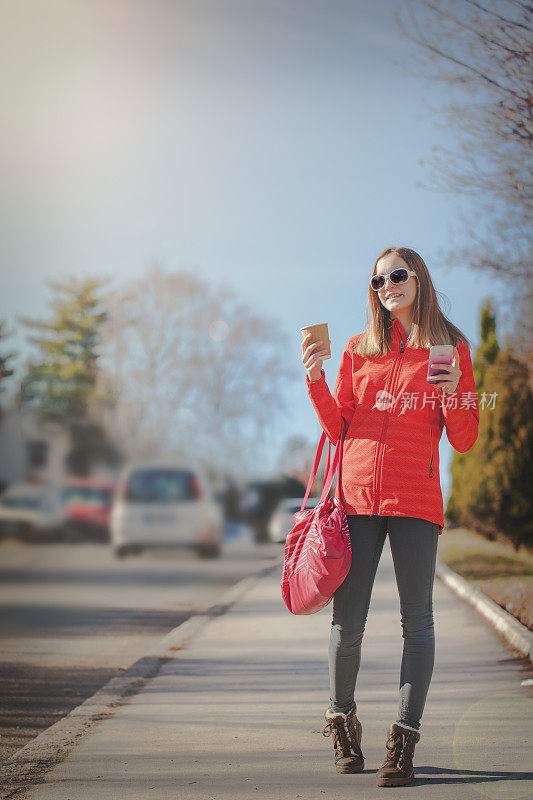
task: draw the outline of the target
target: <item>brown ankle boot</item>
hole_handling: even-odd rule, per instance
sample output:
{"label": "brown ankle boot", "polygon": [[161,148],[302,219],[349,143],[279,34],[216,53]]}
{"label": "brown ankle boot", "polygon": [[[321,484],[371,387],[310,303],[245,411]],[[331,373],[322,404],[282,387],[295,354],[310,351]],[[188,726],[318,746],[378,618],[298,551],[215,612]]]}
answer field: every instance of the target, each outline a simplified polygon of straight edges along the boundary
{"label": "brown ankle boot", "polygon": [[390,730],[386,745],[388,752],[385,759],[377,772],[378,786],[400,786],[412,783],[415,777],[412,760],[416,743],[420,740],[420,732],[393,723]]}
{"label": "brown ankle boot", "polygon": [[364,758],[361,748],[362,726],[356,715],[356,704],[347,714],[328,709],[325,713],[325,718],[328,724],[324,727],[322,734],[327,737],[333,733],[333,741],[335,752],[335,764],[338,772],[349,773],[362,772],[364,768]]}

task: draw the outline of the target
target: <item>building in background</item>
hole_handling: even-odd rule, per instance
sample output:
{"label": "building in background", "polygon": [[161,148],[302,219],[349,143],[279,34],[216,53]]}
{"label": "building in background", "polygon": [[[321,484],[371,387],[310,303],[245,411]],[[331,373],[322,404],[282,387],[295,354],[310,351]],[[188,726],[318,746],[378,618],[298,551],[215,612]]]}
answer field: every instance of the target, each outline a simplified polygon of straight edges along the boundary
{"label": "building in background", "polygon": [[18,482],[45,484],[55,484],[66,474],[65,459],[69,449],[69,434],[53,424],[39,424],[33,415],[22,412],[14,408],[8,409],[0,408],[0,490]]}

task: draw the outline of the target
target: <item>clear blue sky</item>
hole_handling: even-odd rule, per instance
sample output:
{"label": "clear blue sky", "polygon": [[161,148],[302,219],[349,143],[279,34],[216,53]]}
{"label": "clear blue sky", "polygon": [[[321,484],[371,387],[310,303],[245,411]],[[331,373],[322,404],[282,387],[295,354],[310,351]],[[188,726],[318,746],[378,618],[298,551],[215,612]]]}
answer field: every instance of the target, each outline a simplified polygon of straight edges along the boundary
{"label": "clear blue sky", "polygon": [[[409,63],[411,46],[398,29],[392,12],[402,4],[388,0],[205,0],[140,2],[136,0],[52,0],[4,5],[1,46],[3,96],[1,165],[4,190],[1,220],[3,286],[0,315],[16,327],[16,315],[46,316],[49,293],[43,279],[99,274],[115,274],[118,281],[142,274],[151,260],[158,259],[166,271],[194,266],[200,276],[217,284],[224,280],[250,307],[275,315],[291,337],[292,349],[279,355],[301,367],[301,384],[293,386],[293,416],[278,423],[272,446],[273,461],[285,436],[296,432],[317,443],[320,431],[305,385],[298,328],[311,322],[329,321],[333,358],[324,365],[331,390],[346,339],[362,330],[369,275],[376,256],[386,245],[406,245],[419,251],[426,260],[437,289],[450,299],[443,309],[477,346],[478,309],[486,288],[461,264],[449,271],[442,266],[442,252],[458,227],[463,201],[415,186],[430,175],[417,159],[430,157],[433,144],[454,145],[453,132],[437,129],[437,118],[427,109],[448,103],[448,88],[406,75],[394,62]],[[443,487],[446,491],[446,462],[451,453],[443,435],[441,450]],[[23,332],[11,342],[25,355]]]}

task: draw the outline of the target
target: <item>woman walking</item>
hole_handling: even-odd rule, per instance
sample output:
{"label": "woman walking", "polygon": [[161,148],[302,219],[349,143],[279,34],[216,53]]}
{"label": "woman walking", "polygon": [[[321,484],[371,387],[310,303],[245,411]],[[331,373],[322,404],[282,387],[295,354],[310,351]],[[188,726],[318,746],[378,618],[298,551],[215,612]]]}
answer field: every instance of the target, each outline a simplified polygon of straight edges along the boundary
{"label": "woman walking", "polygon": [[[321,358],[326,343],[309,343],[309,335],[303,339],[302,348],[308,393],[322,427],[331,442],[336,444],[344,424],[346,431],[342,456],[342,485],[337,487],[346,512],[351,537],[352,563],[348,575],[334,594],[329,649],[330,700],[323,735],[333,734],[336,770],[342,772],[362,772],[365,763],[361,745],[362,726],[356,715],[355,686],[361,658],[361,646],[375,576],[387,532],[389,537],[399,595],[403,641],[398,716],[388,730],[386,756],[377,774],[378,786],[400,786],[414,781],[413,756],[434,664],[435,643],[432,598],[438,538],[444,526],[438,447],[444,425],[451,445],[461,453],[472,448],[478,436],[479,408],[467,338],[442,314],[426,264],[418,253],[406,247],[386,248],[376,260],[370,282],[366,330],[350,339],[343,352],[333,395],[327,386]],[[453,345],[453,366],[438,366],[448,374],[427,378],[430,345]]]}

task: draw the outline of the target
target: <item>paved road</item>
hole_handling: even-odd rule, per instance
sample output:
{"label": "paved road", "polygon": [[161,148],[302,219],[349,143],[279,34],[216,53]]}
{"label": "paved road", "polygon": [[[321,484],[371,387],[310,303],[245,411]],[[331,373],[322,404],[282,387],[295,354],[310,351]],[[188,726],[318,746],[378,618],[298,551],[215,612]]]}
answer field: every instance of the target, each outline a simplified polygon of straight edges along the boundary
{"label": "paved road", "polygon": [[[321,736],[329,694],[327,651],[332,609],[305,617],[290,616],[280,597],[280,566],[256,582],[227,613],[213,618],[189,644],[164,661],[159,672],[144,684],[140,692],[99,718],[73,743],[67,740],[62,759],[43,774],[41,766],[47,743],[19,767],[32,767],[23,800],[183,800],[325,800],[376,800],[390,792],[376,786],[376,772],[384,757],[387,728],[396,717],[402,642],[398,599],[388,539],[377,573],[366,632],[356,694],[363,731],[364,773],[352,775],[334,771],[332,739]],[[533,797],[533,692],[520,683],[531,675],[530,662],[514,658],[488,625],[443,583],[435,582],[436,659],[434,674],[415,752],[415,784],[391,791],[390,797],[460,800],[527,798]]]}
{"label": "paved road", "polygon": [[213,602],[224,590],[245,576],[261,571],[273,557],[279,557],[280,545],[255,545],[246,528],[226,529],[221,559],[200,559],[191,551],[148,551],[122,560],[114,559],[108,544],[58,544],[26,545],[12,539],[0,542],[0,763],[96,691],[106,682],[145,653],[151,645],[202,607]]}

